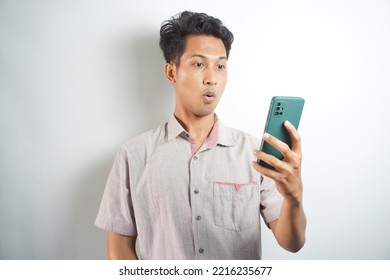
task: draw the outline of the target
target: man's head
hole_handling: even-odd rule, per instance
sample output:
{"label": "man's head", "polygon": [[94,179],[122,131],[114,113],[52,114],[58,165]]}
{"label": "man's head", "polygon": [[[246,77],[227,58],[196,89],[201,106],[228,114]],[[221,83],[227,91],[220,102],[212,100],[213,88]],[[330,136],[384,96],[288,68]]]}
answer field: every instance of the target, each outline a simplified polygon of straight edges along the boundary
{"label": "man's head", "polygon": [[185,49],[187,36],[196,35],[209,35],[222,40],[226,50],[226,57],[229,57],[230,50],[234,39],[233,34],[224,26],[220,20],[204,13],[196,13],[188,11],[185,11],[162,23],[160,31],[160,48],[162,49],[166,62],[179,64],[181,56]]}
{"label": "man's head", "polygon": [[166,76],[170,83],[174,85],[176,96],[176,102],[175,115],[182,118],[189,117],[203,117],[213,115],[215,109],[223,93],[227,80],[227,60],[233,39],[233,35],[227,28],[222,25],[221,21],[202,13],[184,12],[164,23],[163,24],[160,31],[161,35],[160,44],[167,62],[164,69]]}

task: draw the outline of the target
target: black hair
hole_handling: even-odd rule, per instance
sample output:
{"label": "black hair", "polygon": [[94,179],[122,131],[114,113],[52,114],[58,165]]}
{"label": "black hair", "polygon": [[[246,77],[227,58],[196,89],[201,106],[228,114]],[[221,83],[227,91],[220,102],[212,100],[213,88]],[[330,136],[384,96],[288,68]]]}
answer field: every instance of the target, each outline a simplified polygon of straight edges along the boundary
{"label": "black hair", "polygon": [[233,34],[223,24],[220,20],[204,13],[197,13],[189,11],[185,11],[174,16],[169,20],[163,22],[160,31],[160,40],[159,45],[163,52],[164,57],[167,63],[174,62],[178,65],[181,57],[185,50],[187,36],[194,35],[210,35],[222,40],[226,50],[227,59],[228,58],[234,38]]}

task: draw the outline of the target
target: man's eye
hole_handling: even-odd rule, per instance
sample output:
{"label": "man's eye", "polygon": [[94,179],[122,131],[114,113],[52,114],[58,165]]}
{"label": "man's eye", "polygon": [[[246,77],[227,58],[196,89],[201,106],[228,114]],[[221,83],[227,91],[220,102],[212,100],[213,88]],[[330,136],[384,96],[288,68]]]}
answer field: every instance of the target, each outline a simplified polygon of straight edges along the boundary
{"label": "man's eye", "polygon": [[197,66],[195,67],[201,68],[205,65],[204,64],[199,62],[198,61],[195,65]]}
{"label": "man's eye", "polygon": [[224,69],[225,67],[225,65],[220,64],[216,66],[218,67],[216,68],[220,69]]}

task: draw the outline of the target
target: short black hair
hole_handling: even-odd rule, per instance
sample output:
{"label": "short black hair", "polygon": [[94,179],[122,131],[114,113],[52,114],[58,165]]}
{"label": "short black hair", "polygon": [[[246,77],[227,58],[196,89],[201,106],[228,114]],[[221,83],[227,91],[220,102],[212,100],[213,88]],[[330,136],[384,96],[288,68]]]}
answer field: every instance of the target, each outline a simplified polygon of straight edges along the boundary
{"label": "short black hair", "polygon": [[178,65],[181,57],[185,50],[186,44],[186,38],[191,35],[210,35],[222,40],[226,50],[227,59],[229,56],[230,51],[234,38],[232,32],[226,27],[223,24],[220,20],[204,13],[197,13],[189,11],[185,11],[174,16],[169,20],[163,21],[160,31],[160,40],[159,45],[163,52],[164,57],[167,63],[174,62]]}

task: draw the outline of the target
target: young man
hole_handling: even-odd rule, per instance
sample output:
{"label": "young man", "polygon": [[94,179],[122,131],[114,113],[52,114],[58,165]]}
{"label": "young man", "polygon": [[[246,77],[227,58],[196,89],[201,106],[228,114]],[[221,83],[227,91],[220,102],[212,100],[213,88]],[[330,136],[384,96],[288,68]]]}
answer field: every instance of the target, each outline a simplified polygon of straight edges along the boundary
{"label": "young man", "polygon": [[[261,259],[261,215],[274,234],[279,244],[288,251],[297,252],[304,245],[306,221],[302,204],[301,157],[301,143],[299,134],[290,123],[284,124],[292,137],[292,148],[269,135],[264,135],[263,139],[282,152],[285,157],[282,161],[256,150],[260,144],[260,140],[240,131],[224,126],[214,113],[216,107],[223,93],[227,79],[227,64],[233,37],[232,33],[217,19],[204,14],[185,11],[162,24],[160,43],[166,62],[164,70],[167,78],[175,89],[176,101],[174,113],[170,121],[125,143],[119,150],[109,177],[95,224],[108,232],[107,243],[108,259]],[[257,157],[277,168],[273,170],[262,167],[255,162]],[[140,250],[135,250],[136,239]]]}

